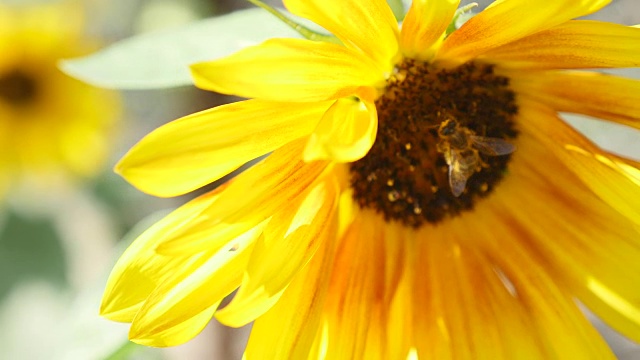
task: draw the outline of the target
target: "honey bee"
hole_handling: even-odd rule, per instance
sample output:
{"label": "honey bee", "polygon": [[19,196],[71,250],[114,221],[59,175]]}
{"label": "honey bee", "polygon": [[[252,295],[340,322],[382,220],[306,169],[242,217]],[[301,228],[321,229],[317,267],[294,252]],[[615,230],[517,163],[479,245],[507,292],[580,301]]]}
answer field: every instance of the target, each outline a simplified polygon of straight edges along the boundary
{"label": "honey bee", "polygon": [[478,136],[471,130],[458,124],[457,120],[449,119],[441,123],[438,130],[440,141],[437,145],[437,150],[442,153],[449,168],[449,182],[453,195],[457,197],[461,195],[465,188],[467,181],[475,172],[480,171],[484,164],[480,156],[480,153],[491,156],[498,156],[510,154],[516,150],[516,146],[508,142],[503,139]]}

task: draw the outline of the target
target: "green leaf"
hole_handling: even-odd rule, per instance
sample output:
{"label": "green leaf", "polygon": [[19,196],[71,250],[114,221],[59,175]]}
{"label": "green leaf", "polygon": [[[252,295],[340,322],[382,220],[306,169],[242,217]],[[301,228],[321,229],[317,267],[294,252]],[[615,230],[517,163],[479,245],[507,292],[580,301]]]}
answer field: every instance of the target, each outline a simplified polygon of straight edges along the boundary
{"label": "green leaf", "polygon": [[62,287],[67,285],[67,278],[65,272],[65,254],[61,240],[53,224],[49,219],[45,219],[24,217],[14,212],[9,212],[3,228],[0,233],[0,300],[4,298],[17,283],[29,279],[42,279]]}
{"label": "green leaf", "polygon": [[257,44],[267,39],[277,37],[300,38],[300,34],[263,9],[255,8],[235,12],[227,15],[204,20],[185,26],[137,36],[119,42],[89,56],[61,61],[59,65],[62,71],[81,80],[98,87],[121,89],[145,89],[164,88],[188,85],[192,84],[188,66],[192,63],[220,58],[248,46]]}

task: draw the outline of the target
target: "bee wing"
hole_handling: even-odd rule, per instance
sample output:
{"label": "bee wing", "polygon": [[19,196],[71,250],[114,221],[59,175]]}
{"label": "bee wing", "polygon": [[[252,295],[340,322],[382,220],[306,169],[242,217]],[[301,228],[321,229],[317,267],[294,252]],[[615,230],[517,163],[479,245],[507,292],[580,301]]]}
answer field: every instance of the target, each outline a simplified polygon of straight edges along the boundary
{"label": "bee wing", "polygon": [[450,166],[449,171],[449,180],[452,193],[455,197],[459,197],[463,192],[466,186],[467,178],[462,172],[456,171],[453,170],[453,166]]}
{"label": "bee wing", "polygon": [[488,155],[495,156],[506,155],[512,153],[516,150],[516,146],[514,144],[510,143],[503,139],[499,138],[495,138],[476,136],[472,136],[473,147],[482,153]]}
{"label": "bee wing", "polygon": [[449,181],[452,193],[456,197],[460,196],[463,192],[466,186],[466,183],[469,177],[475,172],[475,168],[468,163],[470,159],[466,159],[460,152],[452,151],[450,152],[449,177]]}

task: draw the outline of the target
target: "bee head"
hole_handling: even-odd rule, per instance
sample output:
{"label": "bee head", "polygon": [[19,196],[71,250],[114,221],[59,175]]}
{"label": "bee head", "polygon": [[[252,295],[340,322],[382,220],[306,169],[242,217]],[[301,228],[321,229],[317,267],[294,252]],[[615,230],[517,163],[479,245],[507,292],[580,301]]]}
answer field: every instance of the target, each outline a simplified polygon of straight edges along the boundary
{"label": "bee head", "polygon": [[458,125],[456,121],[452,119],[448,119],[444,121],[443,121],[440,126],[438,131],[440,135],[445,136],[450,136],[455,133],[456,130]]}

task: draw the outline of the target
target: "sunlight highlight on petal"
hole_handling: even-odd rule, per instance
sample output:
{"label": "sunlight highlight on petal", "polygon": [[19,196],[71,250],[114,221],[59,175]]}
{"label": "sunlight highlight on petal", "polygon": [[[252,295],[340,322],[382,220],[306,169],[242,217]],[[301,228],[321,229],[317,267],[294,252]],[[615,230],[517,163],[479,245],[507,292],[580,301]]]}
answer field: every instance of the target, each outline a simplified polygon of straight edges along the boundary
{"label": "sunlight highlight on petal", "polygon": [[611,307],[615,309],[620,313],[624,314],[634,322],[640,325],[640,306],[632,304],[624,298],[609,289],[596,279],[590,278],[587,282],[587,288],[604,301]]}

